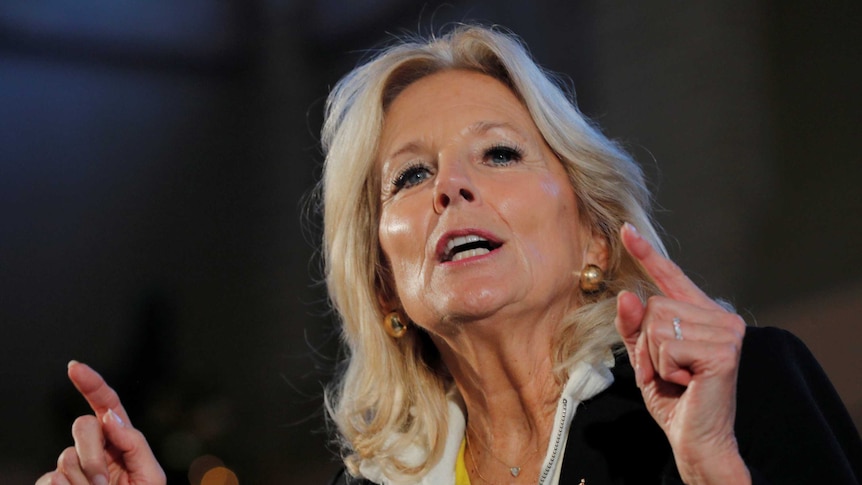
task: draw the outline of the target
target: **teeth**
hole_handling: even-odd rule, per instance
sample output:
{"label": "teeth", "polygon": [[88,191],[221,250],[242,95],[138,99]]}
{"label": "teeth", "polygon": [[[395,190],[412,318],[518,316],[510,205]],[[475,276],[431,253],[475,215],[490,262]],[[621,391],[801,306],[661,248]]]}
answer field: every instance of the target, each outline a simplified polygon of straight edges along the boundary
{"label": "teeth", "polygon": [[453,249],[457,246],[465,244],[470,243],[481,241],[487,241],[486,239],[476,235],[471,235],[456,237],[450,240],[447,244],[446,249],[447,253],[451,253]]}
{"label": "teeth", "polygon": [[459,260],[476,256],[487,254],[491,251],[485,248],[475,248],[466,251],[460,252],[456,254],[452,257],[451,261],[459,261]]}

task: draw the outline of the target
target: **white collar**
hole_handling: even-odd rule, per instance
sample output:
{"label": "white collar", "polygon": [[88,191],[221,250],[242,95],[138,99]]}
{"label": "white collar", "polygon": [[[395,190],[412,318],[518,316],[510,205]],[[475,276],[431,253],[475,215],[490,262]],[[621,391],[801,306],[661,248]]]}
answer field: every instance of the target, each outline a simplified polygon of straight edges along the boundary
{"label": "white collar", "polygon": [[[574,365],[570,371],[568,380],[561,394],[554,420],[555,425],[551,435],[543,465],[539,485],[554,485],[558,483],[560,471],[560,464],[568,435],[568,430],[574,417],[577,406],[582,402],[593,397],[610,386],[614,379],[610,369],[615,365],[612,358],[594,366],[581,361]],[[373,459],[362,460],[359,467],[361,475],[375,483],[383,485],[438,485],[455,483],[455,465],[465,430],[465,420],[466,410],[462,398],[455,390],[447,394],[448,410],[448,422],[445,447],[440,459],[418,482],[413,479],[408,482],[398,481],[388,478]],[[429,452],[416,444],[407,448],[398,457],[409,464],[420,464]]]}

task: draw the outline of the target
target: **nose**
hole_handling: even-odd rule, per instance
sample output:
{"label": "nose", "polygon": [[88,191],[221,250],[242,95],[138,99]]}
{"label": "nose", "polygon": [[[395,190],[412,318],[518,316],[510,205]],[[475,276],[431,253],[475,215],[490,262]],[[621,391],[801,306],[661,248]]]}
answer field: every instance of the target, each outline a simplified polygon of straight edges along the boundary
{"label": "nose", "polygon": [[472,203],[478,201],[478,193],[468,172],[468,168],[459,162],[444,163],[442,159],[438,166],[438,171],[435,182],[434,193],[434,209],[437,214],[442,214],[443,211],[451,205],[465,202]]}

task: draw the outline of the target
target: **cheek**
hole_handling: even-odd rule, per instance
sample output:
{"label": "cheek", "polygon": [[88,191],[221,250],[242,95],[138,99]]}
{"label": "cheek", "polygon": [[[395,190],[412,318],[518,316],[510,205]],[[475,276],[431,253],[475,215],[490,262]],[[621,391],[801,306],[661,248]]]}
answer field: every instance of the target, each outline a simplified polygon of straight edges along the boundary
{"label": "cheek", "polygon": [[579,221],[578,212],[578,203],[574,191],[567,177],[563,176],[556,176],[548,178],[541,183],[541,191],[548,197],[548,201],[556,207],[556,210],[551,212],[557,214],[560,224],[571,221],[577,227]]}
{"label": "cheek", "polygon": [[521,214],[524,226],[532,236],[528,238],[531,242],[531,250],[536,261],[542,261],[551,265],[565,265],[572,264],[567,260],[579,252],[580,228],[576,198],[567,180],[562,181],[555,177],[546,177],[533,188],[531,209]]}
{"label": "cheek", "polygon": [[416,266],[422,264],[423,247],[421,242],[423,239],[418,227],[420,223],[415,217],[406,216],[406,211],[385,210],[381,216],[378,234],[381,247],[388,260],[396,280],[396,286],[404,287],[403,274],[417,271]]}
{"label": "cheek", "polygon": [[522,208],[527,208],[528,221],[539,229],[552,230],[555,234],[567,227],[569,222],[573,222],[577,225],[578,214],[577,207],[577,200],[571,187],[567,181],[561,181],[556,177],[548,176],[539,180],[526,195],[527,204],[523,204]]}
{"label": "cheek", "polygon": [[561,175],[549,175],[539,182],[539,186],[541,193],[548,199],[545,199],[557,207],[557,214],[570,213],[576,204],[573,190],[566,177]]}
{"label": "cheek", "polygon": [[410,224],[408,220],[384,212],[381,218],[379,229],[379,236],[381,243],[384,247],[384,251],[388,250],[386,247],[390,242],[394,243],[399,240],[404,238],[411,230]]}
{"label": "cheek", "polygon": [[423,238],[418,226],[421,222],[414,218],[401,216],[400,214],[391,212],[382,214],[378,233],[381,247],[389,263],[395,291],[400,304],[411,318],[415,318],[419,302],[424,289],[422,265],[424,261]]}
{"label": "cheek", "polygon": [[562,188],[559,183],[556,179],[552,177],[548,177],[541,181],[540,185],[542,192],[553,198],[559,198],[562,192]]}

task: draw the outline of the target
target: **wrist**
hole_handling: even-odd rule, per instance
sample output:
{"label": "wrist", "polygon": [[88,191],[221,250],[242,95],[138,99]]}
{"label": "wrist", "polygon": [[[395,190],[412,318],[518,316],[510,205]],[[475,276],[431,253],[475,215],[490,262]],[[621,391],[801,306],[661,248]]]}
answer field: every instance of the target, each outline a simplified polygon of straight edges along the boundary
{"label": "wrist", "polygon": [[689,485],[721,485],[734,484],[747,485],[752,483],[751,475],[744,461],[734,445],[733,448],[719,453],[703,454],[699,457],[677,457],[677,467],[683,482]]}

